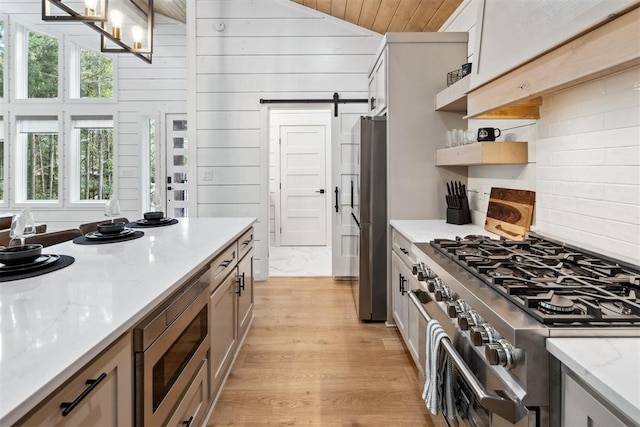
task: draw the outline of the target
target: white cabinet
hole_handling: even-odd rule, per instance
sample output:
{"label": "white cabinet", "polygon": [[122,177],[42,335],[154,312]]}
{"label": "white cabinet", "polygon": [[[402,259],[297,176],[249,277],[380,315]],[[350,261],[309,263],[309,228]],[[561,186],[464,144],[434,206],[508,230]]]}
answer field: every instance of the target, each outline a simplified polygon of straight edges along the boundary
{"label": "white cabinet", "polygon": [[471,87],[475,88],[528,61],[559,44],[569,40],[588,28],[605,21],[633,3],[635,0],[583,0],[577,1],[533,0],[522,2],[507,0],[483,0],[479,7],[474,50],[474,60],[471,83]]}
{"label": "white cabinet", "polygon": [[393,317],[396,325],[402,336],[406,341],[408,319],[407,314],[408,300],[405,289],[408,277],[404,268],[404,264],[397,254],[393,251],[392,256],[391,281],[392,297]]}
{"label": "white cabinet", "polygon": [[580,383],[563,367],[562,382],[562,427],[589,427],[593,426],[620,427],[632,425],[624,421],[609,408],[602,403],[602,399],[598,397],[596,393]]}
{"label": "white cabinet", "polygon": [[376,62],[369,75],[369,102],[370,114],[375,115],[382,115],[386,110],[387,89],[386,72],[386,48],[380,54]]}
{"label": "white cabinet", "polygon": [[34,411],[18,422],[15,426],[80,426],[84,427],[121,426],[132,425],[133,421],[132,368],[131,334],[126,334],[99,356],[82,369],[60,389],[51,395]]}

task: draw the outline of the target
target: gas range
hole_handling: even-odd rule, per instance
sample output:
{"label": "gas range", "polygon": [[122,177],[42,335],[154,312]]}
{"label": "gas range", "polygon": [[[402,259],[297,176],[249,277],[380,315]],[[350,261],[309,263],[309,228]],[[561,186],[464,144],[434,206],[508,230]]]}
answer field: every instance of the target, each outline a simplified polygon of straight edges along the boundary
{"label": "gas range", "polygon": [[612,325],[640,327],[640,270],[634,270],[632,266],[622,265],[616,261],[535,236],[530,234],[525,241],[494,240],[484,236],[468,236],[453,240],[436,238],[431,245],[539,321],[550,327],[574,326],[595,327],[604,327]]}
{"label": "gas range", "polygon": [[[497,240],[483,236],[469,236],[452,239],[436,239],[428,243],[418,243],[413,271],[423,290],[412,291],[414,305],[419,301],[425,317],[437,320],[449,336],[453,347],[475,378],[481,385],[493,397],[507,398],[510,403],[505,413],[480,408],[481,403],[475,405],[477,413],[485,413],[478,418],[490,421],[461,422],[457,425],[501,425],[506,418],[510,425],[553,425],[557,422],[551,414],[553,389],[551,359],[545,348],[547,337],[624,336],[640,337],[640,268],[529,233],[524,241]],[[468,393],[476,399],[480,393]],[[473,390],[478,388],[477,384],[468,388]]]}

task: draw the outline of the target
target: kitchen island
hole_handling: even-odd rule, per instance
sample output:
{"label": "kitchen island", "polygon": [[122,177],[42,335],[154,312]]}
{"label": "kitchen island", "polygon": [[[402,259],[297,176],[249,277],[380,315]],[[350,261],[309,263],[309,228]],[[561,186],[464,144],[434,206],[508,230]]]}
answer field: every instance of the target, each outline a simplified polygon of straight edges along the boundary
{"label": "kitchen island", "polygon": [[70,255],[75,258],[74,264],[60,270],[33,278],[0,283],[0,425],[11,425],[54,391],[82,367],[107,348],[183,285],[252,226],[255,218],[181,218],[176,225],[142,229],[145,235],[139,239],[110,244],[92,245],[79,245],[69,242],[45,248],[42,253]]}

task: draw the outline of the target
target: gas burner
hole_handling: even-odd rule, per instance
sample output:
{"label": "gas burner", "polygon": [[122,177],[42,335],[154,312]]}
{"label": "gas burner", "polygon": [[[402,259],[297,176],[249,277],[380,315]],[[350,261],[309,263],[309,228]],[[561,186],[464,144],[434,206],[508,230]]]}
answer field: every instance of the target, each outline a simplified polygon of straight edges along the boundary
{"label": "gas burner", "polygon": [[574,310],[574,302],[567,298],[559,295],[554,294],[549,301],[539,301],[538,305],[541,310],[550,312],[555,313],[572,313]]}
{"label": "gas burner", "polygon": [[470,241],[491,240],[490,239],[490,237],[482,235],[468,235],[464,237],[463,240]]}
{"label": "gas burner", "polygon": [[505,267],[498,267],[489,271],[486,273],[490,276],[495,277],[512,277],[514,274],[513,270],[510,269]]}
{"label": "gas burner", "polygon": [[462,257],[473,256],[480,256],[483,252],[479,249],[471,247],[462,247],[460,248],[455,250],[455,254]]}

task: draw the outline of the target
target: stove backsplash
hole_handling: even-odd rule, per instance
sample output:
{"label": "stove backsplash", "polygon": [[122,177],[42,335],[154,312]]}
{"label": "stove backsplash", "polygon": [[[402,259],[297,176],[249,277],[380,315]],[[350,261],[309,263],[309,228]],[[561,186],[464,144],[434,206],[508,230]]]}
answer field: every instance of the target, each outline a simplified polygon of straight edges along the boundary
{"label": "stove backsplash", "polygon": [[488,192],[492,186],[527,189],[537,191],[533,227],[538,233],[635,264],[640,264],[640,69],[635,69],[584,84],[554,95],[543,97],[540,121],[484,120],[469,120],[469,128],[491,126],[503,129],[503,136],[497,140],[529,141],[529,165],[522,165],[469,167],[468,185],[473,223],[484,224],[488,200]]}

